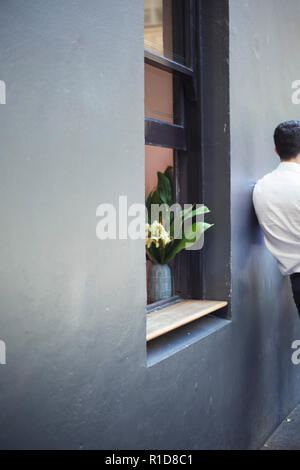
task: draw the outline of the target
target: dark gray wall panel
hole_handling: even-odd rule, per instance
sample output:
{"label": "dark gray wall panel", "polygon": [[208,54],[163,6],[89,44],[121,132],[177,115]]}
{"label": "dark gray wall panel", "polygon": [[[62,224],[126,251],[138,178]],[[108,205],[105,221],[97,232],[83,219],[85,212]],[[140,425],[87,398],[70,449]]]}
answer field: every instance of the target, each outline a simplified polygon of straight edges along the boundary
{"label": "dark gray wall panel", "polygon": [[279,158],[274,154],[273,132],[279,122],[290,119],[299,119],[299,107],[291,103],[291,84],[300,74],[300,64],[298,56],[300,5],[297,0],[280,1],[275,0],[243,2],[232,0],[230,4],[230,28],[231,156],[231,191],[232,297],[232,315],[235,329],[240,333],[240,365],[244,370],[242,382],[248,383],[248,396],[244,398],[248,404],[246,414],[253,424],[252,439],[256,441],[266,434],[266,429],[273,429],[288,413],[299,399],[299,370],[290,362],[292,340],[299,338],[299,322],[288,279],[281,276],[274,260],[266,250],[252,207],[251,196],[254,182],[279,164]]}

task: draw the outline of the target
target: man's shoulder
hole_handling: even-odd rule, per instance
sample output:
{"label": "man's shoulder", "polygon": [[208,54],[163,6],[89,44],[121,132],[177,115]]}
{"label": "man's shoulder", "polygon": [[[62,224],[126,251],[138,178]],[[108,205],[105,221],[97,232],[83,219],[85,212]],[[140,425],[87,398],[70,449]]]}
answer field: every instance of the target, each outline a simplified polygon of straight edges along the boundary
{"label": "man's shoulder", "polygon": [[262,187],[266,184],[270,182],[275,178],[276,178],[276,169],[275,169],[272,171],[267,173],[257,180],[257,181],[254,186],[254,190],[256,190]]}
{"label": "man's shoulder", "polygon": [[259,179],[257,181],[254,186],[252,197],[254,205],[258,205],[257,204],[259,200],[260,202],[271,193],[273,193],[274,189],[274,188],[278,188],[278,177],[276,169],[275,169],[270,172],[267,173]]}
{"label": "man's shoulder", "polygon": [[257,181],[254,187],[252,196],[254,204],[266,204],[270,199],[273,203],[282,202],[283,200],[290,201],[294,204],[295,198],[300,202],[300,181],[299,174],[292,171],[279,171],[278,167],[266,174]]}

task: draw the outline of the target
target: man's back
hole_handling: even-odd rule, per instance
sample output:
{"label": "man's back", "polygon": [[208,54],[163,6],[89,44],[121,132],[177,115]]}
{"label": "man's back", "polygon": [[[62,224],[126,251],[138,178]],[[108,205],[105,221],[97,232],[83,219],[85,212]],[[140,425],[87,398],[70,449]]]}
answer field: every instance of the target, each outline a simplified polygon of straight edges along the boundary
{"label": "man's back", "polygon": [[288,275],[296,272],[300,272],[300,164],[293,162],[281,162],[275,170],[268,174],[258,181],[254,189],[253,196],[253,202],[258,219],[264,234],[266,246],[277,260],[280,271],[284,275]]}

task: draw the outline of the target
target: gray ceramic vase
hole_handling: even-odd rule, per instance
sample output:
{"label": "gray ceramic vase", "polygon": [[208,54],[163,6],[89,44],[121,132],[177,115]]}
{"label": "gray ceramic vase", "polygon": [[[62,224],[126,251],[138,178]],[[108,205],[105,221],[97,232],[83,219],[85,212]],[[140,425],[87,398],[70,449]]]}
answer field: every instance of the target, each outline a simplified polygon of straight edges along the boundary
{"label": "gray ceramic vase", "polygon": [[148,275],[148,298],[151,303],[161,300],[169,299],[172,295],[172,283],[171,270],[169,266],[165,264],[151,264]]}

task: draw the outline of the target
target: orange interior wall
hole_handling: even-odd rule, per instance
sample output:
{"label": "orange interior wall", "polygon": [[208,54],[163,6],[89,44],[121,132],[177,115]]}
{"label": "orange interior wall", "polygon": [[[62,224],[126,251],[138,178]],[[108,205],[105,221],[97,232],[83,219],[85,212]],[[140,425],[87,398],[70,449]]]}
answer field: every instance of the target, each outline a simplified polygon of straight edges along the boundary
{"label": "orange interior wall", "polygon": [[[145,64],[145,116],[154,119],[172,123],[174,122],[173,109],[173,79],[172,74],[150,66],[151,65]],[[173,150],[165,148],[145,145],[145,197],[157,185],[157,171],[164,172],[168,165],[173,166]]]}

